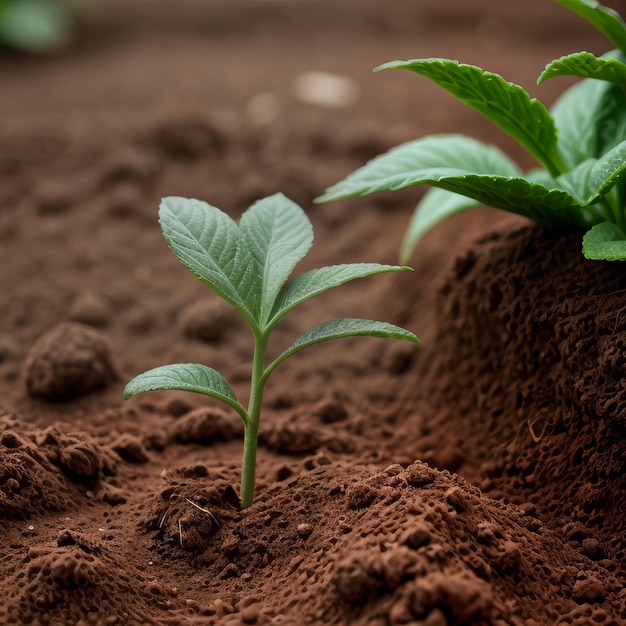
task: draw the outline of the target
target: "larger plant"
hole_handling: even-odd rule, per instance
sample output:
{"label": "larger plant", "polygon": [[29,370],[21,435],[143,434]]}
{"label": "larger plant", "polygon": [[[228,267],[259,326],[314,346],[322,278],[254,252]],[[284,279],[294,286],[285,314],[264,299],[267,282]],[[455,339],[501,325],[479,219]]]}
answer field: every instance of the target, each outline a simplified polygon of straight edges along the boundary
{"label": "larger plant", "polygon": [[266,356],[270,335],[280,320],[300,304],[332,288],[352,280],[380,273],[407,270],[411,268],[370,263],[335,265],[309,271],[288,282],[290,274],[311,248],[313,241],[312,226],[303,210],[283,195],[278,194],[259,201],[244,213],[238,226],[225,212],[201,201],[175,197],[165,198],[161,204],[159,216],[163,233],[171,249],[181,263],[242,315],[252,332],[254,345],[249,401],[246,409],[225,378],[215,370],[202,364],[179,364],[162,366],[141,374],[129,382],[124,391],[125,399],[144,391],[176,389],[197,392],[221,400],[237,412],[244,424],[244,445],[241,492],[242,509],[253,503],[257,440],[264,388],[271,374],[286,359],[311,346],[334,339],[352,336],[375,336],[420,342],[413,333],[388,323],[359,319],[337,319],[321,323],[304,333],[283,353],[267,363]]}
{"label": "larger plant", "polygon": [[488,118],[518,142],[538,161],[542,168],[525,173],[499,149],[463,135],[454,134],[430,136],[404,144],[375,159],[326,191],[319,201],[335,200],[421,184],[433,185],[417,206],[401,249],[401,260],[406,260],[423,234],[444,218],[479,205],[487,205],[525,216],[548,228],[575,227],[584,230],[583,252],[587,258],[601,260],[624,260],[626,256],[626,25],[617,13],[593,0],[555,0],[588,21],[607,37],[615,49],[598,58],[589,52],[574,53],[552,61],[538,78],[538,83],[556,76],[573,75],[584,79],[566,91],[550,110],[520,87],[480,68],[450,60],[431,58],[386,63],[376,70],[395,68],[410,70],[430,79]]}

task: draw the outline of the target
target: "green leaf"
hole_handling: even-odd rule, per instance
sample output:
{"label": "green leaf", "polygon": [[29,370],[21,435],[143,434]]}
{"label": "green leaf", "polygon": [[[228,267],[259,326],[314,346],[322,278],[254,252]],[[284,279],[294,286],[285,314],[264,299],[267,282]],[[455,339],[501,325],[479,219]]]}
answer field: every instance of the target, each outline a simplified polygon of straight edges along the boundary
{"label": "green leaf", "polygon": [[418,344],[419,340],[413,333],[402,328],[385,322],[348,318],[325,321],[312,328],[299,337],[293,344],[267,367],[263,375],[265,381],[276,367],[290,357],[313,345],[340,338],[354,336],[367,336],[405,340]]}
{"label": "green leaf", "polygon": [[509,178],[490,176],[465,175],[448,177],[432,178],[430,184],[476,199],[482,204],[527,217],[532,220],[547,227],[554,227],[565,224],[581,225],[586,223],[582,218],[578,209],[578,200],[568,192],[557,188],[548,188],[538,183],[529,182],[526,178],[520,177]]}
{"label": "green leaf", "polygon": [[461,64],[457,61],[441,59],[416,59],[407,61],[394,61],[383,65],[375,69],[407,69],[430,79],[451,93],[463,102],[493,122],[522,145],[531,154],[554,175],[564,171],[557,145],[557,136],[553,121],[546,107],[536,99],[531,99],[528,93],[521,87],[506,81],[501,76],[471,65]]}
{"label": "green leaf", "polygon": [[579,212],[569,210],[578,204],[577,199],[565,191],[545,186],[526,180],[517,167],[499,150],[470,138],[454,135],[443,135],[426,137],[397,147],[373,160],[328,190],[318,201],[333,200],[387,190],[395,190],[418,184],[427,184],[471,198],[476,202],[525,216],[545,226],[553,226],[564,223],[580,224]]}
{"label": "green leaf", "polygon": [[538,85],[550,78],[558,76],[576,76],[607,81],[617,85],[626,93],[626,64],[616,59],[601,59],[588,52],[580,52],[565,56],[551,62],[537,80]]}
{"label": "green leaf", "polygon": [[615,47],[620,48],[626,55],[626,25],[624,21],[616,11],[602,5],[595,0],[555,0],[560,4],[579,15],[589,22],[606,37],[610,40]]}
{"label": "green leaf", "polygon": [[257,279],[250,270],[254,265],[249,251],[245,247],[240,245],[240,231],[238,225],[227,215],[219,209],[199,200],[176,197],[169,197],[162,200],[159,212],[159,220],[166,240],[173,252],[183,265],[243,315],[254,329],[258,325],[254,310],[249,300],[251,296],[257,297]]}
{"label": "green leaf", "polygon": [[248,420],[247,412],[239,402],[233,389],[221,374],[212,368],[199,364],[175,364],[158,367],[147,371],[132,379],[126,386],[123,393],[124,400],[137,394],[149,391],[162,390],[178,390],[195,392],[213,397],[224,402],[235,410],[242,418],[245,424]]}
{"label": "green leaf", "polygon": [[620,88],[609,82],[585,79],[564,92],[554,105],[551,111],[559,136],[559,147],[569,169],[590,158],[596,158],[626,138],[626,99]]}
{"label": "green leaf", "polygon": [[239,226],[224,212],[202,201],[175,197],[166,198],[162,201],[159,214],[163,233],[174,254],[187,268],[228,302],[244,316],[254,332],[263,332],[278,294],[295,266],[307,253],[313,243],[313,232],[310,222],[301,208],[280,193],[256,203],[244,213]]}
{"label": "green leaf", "polygon": [[553,178],[545,169],[538,168],[527,171],[525,175],[526,180],[532,183],[536,183],[549,188],[553,188],[556,186]]}
{"label": "green leaf", "polygon": [[435,187],[430,189],[418,204],[410,222],[400,250],[400,259],[403,263],[407,262],[422,236],[437,224],[447,218],[455,214],[480,205],[475,199]]}
{"label": "green leaf", "polygon": [[499,149],[462,135],[452,134],[450,135],[433,135],[402,144],[375,158],[343,180],[326,190],[325,194],[315,200],[320,202],[364,195],[380,191],[400,189],[425,182],[425,173],[444,169],[455,170],[461,173],[486,174],[514,177],[523,175],[518,167]]}
{"label": "green leaf", "polygon": [[412,268],[372,263],[358,263],[329,266],[312,270],[299,276],[286,285],[275,305],[271,320],[270,326],[274,326],[284,315],[303,302],[312,298],[330,289],[350,281],[381,273],[399,271],[410,271]]}
{"label": "green leaf", "polygon": [[34,52],[47,52],[62,47],[70,40],[72,30],[70,16],[68,10],[60,4],[44,0],[13,0],[0,5],[0,41],[14,48]]}
{"label": "green leaf", "polygon": [[583,237],[583,253],[586,258],[592,260],[604,260],[609,261],[626,260],[626,234],[615,223],[603,222],[592,227]]}
{"label": "green leaf", "polygon": [[[619,182],[626,176],[626,140],[598,159],[588,159],[569,172],[557,178],[555,184],[560,188],[577,198],[579,204],[583,207],[595,204],[605,196]],[[598,222],[597,217],[589,223]]]}
{"label": "green leaf", "polygon": [[258,201],[243,214],[240,224],[242,236],[241,244],[250,251],[253,265],[249,270],[258,278],[254,294],[245,294],[245,301],[255,303],[253,312],[261,328],[265,327],[280,291],[298,262],[304,258],[313,244],[313,229],[307,216],[299,206],[280,193]]}
{"label": "green leaf", "polygon": [[605,154],[595,162],[591,171],[589,179],[589,193],[587,198],[585,204],[592,204],[607,194],[613,186],[624,179],[626,172],[626,141],[624,141]]}
{"label": "green leaf", "polygon": [[573,169],[558,177],[554,181],[554,186],[565,191],[575,197],[578,204],[583,205],[591,194],[591,185],[590,181],[593,169],[598,160],[591,158],[580,163]]}

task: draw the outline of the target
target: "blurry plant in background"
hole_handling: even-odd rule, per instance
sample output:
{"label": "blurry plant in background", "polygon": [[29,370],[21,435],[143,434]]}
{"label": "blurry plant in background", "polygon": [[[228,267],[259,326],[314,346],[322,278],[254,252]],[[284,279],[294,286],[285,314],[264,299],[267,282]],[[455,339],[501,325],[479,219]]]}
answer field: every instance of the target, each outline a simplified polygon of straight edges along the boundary
{"label": "blurry plant in background", "polygon": [[31,53],[43,53],[55,51],[67,45],[73,37],[75,12],[86,0],[0,0],[0,46]]}

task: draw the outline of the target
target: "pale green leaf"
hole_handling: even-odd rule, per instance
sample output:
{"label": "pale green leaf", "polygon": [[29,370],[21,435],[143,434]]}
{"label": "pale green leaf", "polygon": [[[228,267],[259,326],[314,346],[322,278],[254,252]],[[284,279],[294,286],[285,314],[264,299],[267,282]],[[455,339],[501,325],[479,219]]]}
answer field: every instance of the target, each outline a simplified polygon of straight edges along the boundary
{"label": "pale green leaf", "polygon": [[132,379],[126,386],[123,393],[124,399],[128,399],[137,394],[150,391],[161,390],[179,390],[200,393],[220,400],[233,408],[242,418],[245,424],[248,419],[245,409],[239,402],[233,389],[222,375],[212,368],[199,364],[174,364],[159,367],[149,370]]}
{"label": "pale green leaf", "polygon": [[249,251],[240,242],[240,230],[237,224],[227,215],[219,209],[199,200],[176,197],[169,197],[162,200],[159,212],[159,219],[164,236],[173,252],[183,265],[241,313],[252,327],[256,327],[257,321],[251,300],[258,297],[257,278],[252,271],[254,264]]}
{"label": "pale green leaf", "polygon": [[613,186],[624,180],[626,173],[626,142],[625,140],[596,161],[591,171],[589,179],[589,193],[587,198],[585,204],[590,204],[594,203],[608,193]]}
{"label": "pale green leaf", "polygon": [[472,198],[435,187],[429,190],[418,204],[407,229],[400,251],[400,259],[403,263],[407,262],[422,236],[437,224],[447,218],[457,213],[479,206],[481,203]]}
{"label": "pale green leaf", "polygon": [[604,196],[608,194],[615,185],[624,180],[626,173],[626,140],[598,159],[589,159],[581,163],[573,169],[555,180],[557,186],[577,198],[579,204],[585,208],[583,213],[587,215],[587,226],[596,223],[601,219],[611,219],[608,207],[595,206]]}
{"label": "pale green leaf", "polygon": [[558,177],[554,181],[554,186],[565,191],[575,197],[578,204],[582,205],[590,195],[590,191],[591,187],[590,182],[592,172],[598,160],[591,158],[580,163],[573,169]]}
{"label": "pale green leaf", "polygon": [[15,48],[32,52],[47,52],[61,47],[68,43],[72,34],[72,26],[70,16],[67,8],[58,3],[47,0],[6,0],[0,3],[0,42]]}
{"label": "pale green leaf", "polygon": [[330,289],[350,281],[381,273],[400,271],[411,271],[410,267],[393,266],[374,263],[355,263],[322,267],[302,274],[286,285],[276,302],[271,320],[270,326],[274,326],[284,315],[300,304]]}
{"label": "pale green leaf", "polygon": [[449,135],[433,135],[405,143],[375,158],[340,182],[331,187],[316,201],[320,202],[364,195],[378,191],[395,190],[425,182],[424,172],[445,169],[454,170],[461,174],[485,174],[509,177],[522,176],[521,170],[500,150],[471,138],[455,134]]}
{"label": "pale green leaf", "polygon": [[616,59],[601,59],[588,52],[580,52],[565,56],[551,62],[537,80],[538,85],[549,78],[560,76],[575,76],[607,81],[617,85],[626,92],[626,64]]}
{"label": "pale green leaf", "polygon": [[428,184],[451,192],[469,197],[478,203],[520,214],[546,226],[553,226],[563,223],[580,223],[579,213],[570,209],[578,204],[577,199],[565,191],[528,181],[514,164],[499,150],[472,139],[456,135],[428,136],[399,146],[376,158],[328,190],[318,201],[333,200],[387,190],[394,190],[420,184]]}
{"label": "pale green leaf", "polygon": [[313,243],[313,229],[307,216],[299,206],[281,194],[276,194],[257,202],[242,215],[240,226],[242,239],[240,244],[249,250],[253,264],[250,270],[257,278],[254,294],[246,294],[246,300],[250,305],[261,328],[265,327],[280,291],[296,265],[307,254]]}
{"label": "pale green leaf", "polygon": [[619,226],[613,223],[603,222],[592,227],[583,237],[583,253],[586,258],[593,260],[604,260],[609,261],[626,260],[626,235]]}
{"label": "pale green leaf", "polygon": [[457,61],[442,59],[417,59],[406,61],[394,61],[381,66],[376,70],[387,69],[406,69],[417,73],[433,81],[451,93],[463,102],[493,122],[518,142],[543,165],[554,174],[564,170],[557,147],[557,135],[552,118],[544,105],[536,99],[531,99],[528,93],[521,87],[505,80],[499,75],[471,65],[462,64]]}
{"label": "pale green leaf", "polygon": [[290,357],[307,348],[317,344],[340,338],[355,336],[366,336],[407,340],[417,344],[419,340],[412,332],[389,323],[376,321],[350,318],[344,318],[324,322],[312,328],[299,337],[289,348],[278,357],[266,368],[263,377],[265,381],[276,367]]}
{"label": "pale green leaf", "polygon": [[611,83],[589,79],[585,79],[564,92],[551,109],[559,137],[559,148],[569,169],[590,158],[596,158],[626,138],[626,100],[624,94],[620,88]]}
{"label": "pale green leaf", "polygon": [[536,168],[526,172],[525,177],[529,182],[533,183],[537,183],[545,187],[551,188],[555,188],[554,178],[544,169]]}
{"label": "pale green leaf", "polygon": [[624,21],[617,12],[610,8],[604,6],[595,0],[555,0],[560,4],[579,15],[589,22],[606,37],[611,41],[613,45],[621,49],[626,55],[626,25]]}

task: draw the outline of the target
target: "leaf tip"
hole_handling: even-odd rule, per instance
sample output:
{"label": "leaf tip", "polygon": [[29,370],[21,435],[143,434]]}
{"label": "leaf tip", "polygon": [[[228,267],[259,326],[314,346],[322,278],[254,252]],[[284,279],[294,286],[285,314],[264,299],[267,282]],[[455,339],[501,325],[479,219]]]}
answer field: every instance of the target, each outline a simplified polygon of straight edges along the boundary
{"label": "leaf tip", "polygon": [[332,201],[342,199],[337,195],[332,192],[332,187],[327,189],[324,193],[314,199],[313,202],[315,204],[321,204]]}
{"label": "leaf tip", "polygon": [[393,60],[395,61],[390,61],[382,64],[378,66],[373,69],[374,72],[378,72],[383,71],[389,69],[394,69],[402,65],[407,63],[407,61],[397,60]]}
{"label": "leaf tip", "polygon": [[125,386],[125,387],[123,391],[123,400],[127,400],[134,396],[137,393],[132,389],[131,385],[132,381]]}

